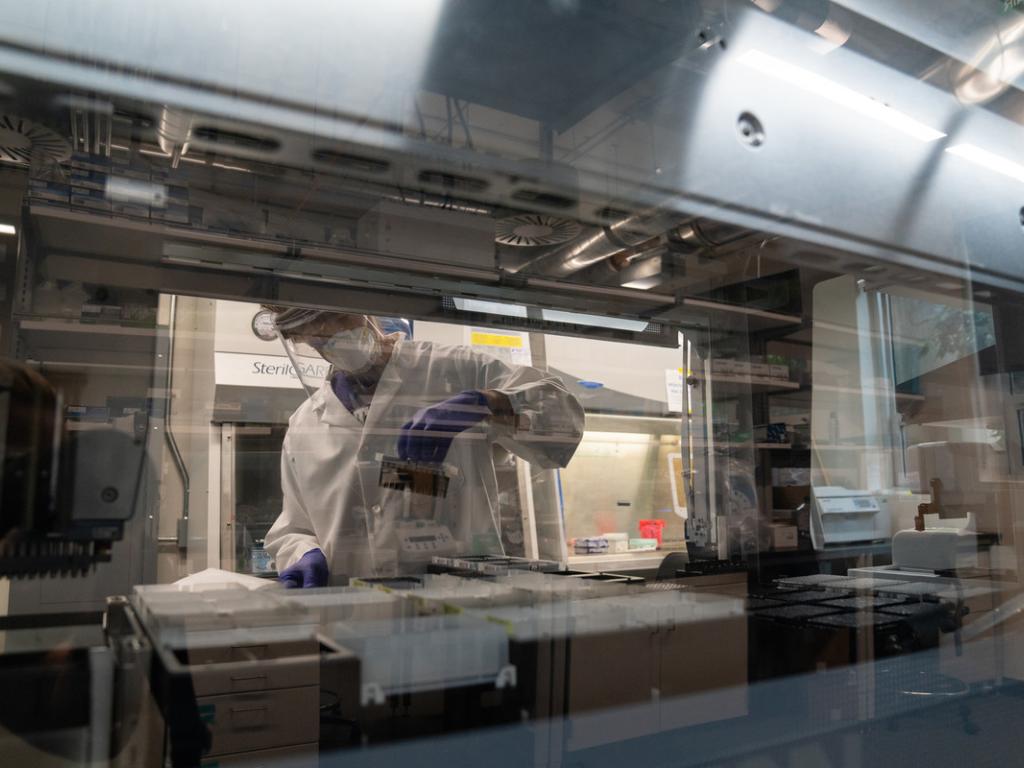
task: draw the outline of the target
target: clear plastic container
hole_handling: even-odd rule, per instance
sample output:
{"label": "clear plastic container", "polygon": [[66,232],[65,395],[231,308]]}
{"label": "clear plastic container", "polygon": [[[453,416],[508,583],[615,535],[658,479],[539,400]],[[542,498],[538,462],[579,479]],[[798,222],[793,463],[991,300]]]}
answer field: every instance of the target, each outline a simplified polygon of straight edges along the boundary
{"label": "clear plastic container", "polygon": [[135,586],[132,601],[141,620],[160,643],[169,648],[208,647],[214,645],[237,645],[281,641],[310,636],[315,633],[316,617],[303,607],[284,599],[286,590],[253,591],[243,588],[208,589],[201,591],[183,591],[168,585]]}
{"label": "clear plastic container", "polygon": [[360,659],[364,701],[382,702],[379,696],[449,688],[490,682],[500,686],[508,665],[508,637],[500,626],[483,618],[460,614],[453,615],[422,616],[382,621],[336,623],[326,627],[326,634],[340,645],[354,652]]}
{"label": "clear plastic container", "polygon": [[328,624],[340,621],[360,621],[399,618],[407,609],[400,596],[382,590],[363,587],[326,587],[317,589],[286,590],[280,599],[287,604],[297,606],[306,612],[320,624]]}
{"label": "clear plastic container", "polygon": [[587,600],[551,602],[529,606],[497,608],[479,614],[505,627],[511,637],[523,641],[639,629],[655,629],[689,623],[744,616],[743,600],[717,595],[674,591],[645,593]]}

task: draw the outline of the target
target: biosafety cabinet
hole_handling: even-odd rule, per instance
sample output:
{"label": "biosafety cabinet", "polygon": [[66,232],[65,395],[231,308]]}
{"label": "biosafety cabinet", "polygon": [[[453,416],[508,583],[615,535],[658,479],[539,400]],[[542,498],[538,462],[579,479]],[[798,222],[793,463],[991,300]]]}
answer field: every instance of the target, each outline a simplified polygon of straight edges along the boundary
{"label": "biosafety cabinet", "polygon": [[[320,765],[357,761],[470,759],[544,765],[671,761],[683,765],[1015,763],[1024,677],[1020,584],[1024,414],[1024,157],[1021,153],[1024,11],[1017,3],[955,0],[582,0],[250,3],[0,2],[0,686],[0,763],[15,765]],[[457,456],[471,436],[491,494],[478,503],[493,529],[468,541],[426,508],[412,473],[433,471],[432,500],[465,492],[456,464],[424,467],[385,450],[366,458],[361,482],[406,493],[407,510],[373,511],[411,559],[332,576],[328,586],[286,591],[266,535],[282,511],[281,448],[293,412],[338,371],[314,348],[295,355],[276,319],[288,307],[324,321],[394,329],[395,344],[495,362],[549,382],[565,414],[583,414],[564,462],[530,461],[499,438],[507,426],[539,442],[566,439],[519,416],[500,387],[474,426],[450,435]],[[318,515],[348,514],[313,493]],[[402,402],[413,414],[440,403]]]}
{"label": "biosafety cabinet", "polygon": [[[662,550],[606,552],[617,557],[577,557],[566,542],[619,527],[639,539],[639,520],[653,518],[665,520],[664,551],[685,551],[686,506],[679,433],[683,386],[678,348],[642,347],[596,340],[456,324],[415,320],[411,326],[414,340],[445,344],[463,344],[516,364],[542,364],[578,396],[588,415],[586,434],[572,465],[548,476],[544,481],[553,495],[548,498],[538,484],[542,476],[522,465],[514,455],[503,455],[498,461],[504,550],[510,554],[565,560],[577,568],[651,570],[665,557]],[[212,466],[220,486],[220,567],[251,573],[272,571],[270,558],[261,551],[264,537],[281,509],[280,448],[289,417],[306,395],[278,338],[259,339],[259,325],[267,316],[259,304],[221,300],[214,302],[213,364],[214,389]],[[326,369],[324,361],[307,363]]]}

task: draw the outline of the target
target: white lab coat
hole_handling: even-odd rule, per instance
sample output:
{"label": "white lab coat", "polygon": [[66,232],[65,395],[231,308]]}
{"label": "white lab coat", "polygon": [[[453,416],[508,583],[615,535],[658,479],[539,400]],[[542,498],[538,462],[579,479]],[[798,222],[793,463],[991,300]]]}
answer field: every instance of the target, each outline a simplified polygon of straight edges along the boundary
{"label": "white lab coat", "polygon": [[[476,541],[501,541],[497,523],[498,487],[490,443],[497,443],[510,452],[542,468],[566,467],[582,437],[585,411],[559,380],[531,367],[516,367],[466,347],[448,346],[418,341],[398,341],[382,374],[363,425],[341,404],[327,381],[292,414],[282,448],[283,509],[264,541],[280,572],[294,563],[308,550],[319,547],[326,556],[332,576],[385,575],[399,570],[395,529],[412,504],[418,517],[431,517],[450,529],[462,552],[472,550]],[[438,403],[462,391],[494,389],[508,396],[516,415],[514,427],[495,424],[489,419],[455,437],[444,463],[456,472],[444,499],[379,487],[380,456],[396,456],[399,431],[418,409]]]}

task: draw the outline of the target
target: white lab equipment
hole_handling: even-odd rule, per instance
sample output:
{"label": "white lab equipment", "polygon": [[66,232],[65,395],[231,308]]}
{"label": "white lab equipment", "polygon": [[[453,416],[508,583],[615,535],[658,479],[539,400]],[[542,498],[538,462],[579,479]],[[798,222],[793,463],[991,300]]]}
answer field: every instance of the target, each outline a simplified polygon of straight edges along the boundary
{"label": "white lab equipment", "polygon": [[887,507],[883,507],[870,491],[850,489],[838,486],[815,486],[812,493],[813,501],[810,523],[811,540],[815,549],[821,550],[829,546],[868,542],[889,539],[891,535],[890,516]]}

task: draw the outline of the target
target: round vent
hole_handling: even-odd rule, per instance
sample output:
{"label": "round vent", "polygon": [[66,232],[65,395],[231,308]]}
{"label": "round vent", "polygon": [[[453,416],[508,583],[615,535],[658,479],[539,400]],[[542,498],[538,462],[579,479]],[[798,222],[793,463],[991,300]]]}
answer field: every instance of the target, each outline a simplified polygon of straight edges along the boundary
{"label": "round vent", "polygon": [[504,245],[526,247],[531,247],[555,245],[571,241],[580,235],[581,227],[579,223],[570,219],[537,214],[524,214],[497,220],[495,241]]}
{"label": "round vent", "polygon": [[67,159],[71,152],[70,144],[62,137],[50,129],[20,117],[0,114],[0,161],[10,163],[27,164],[33,161],[62,161]]}

